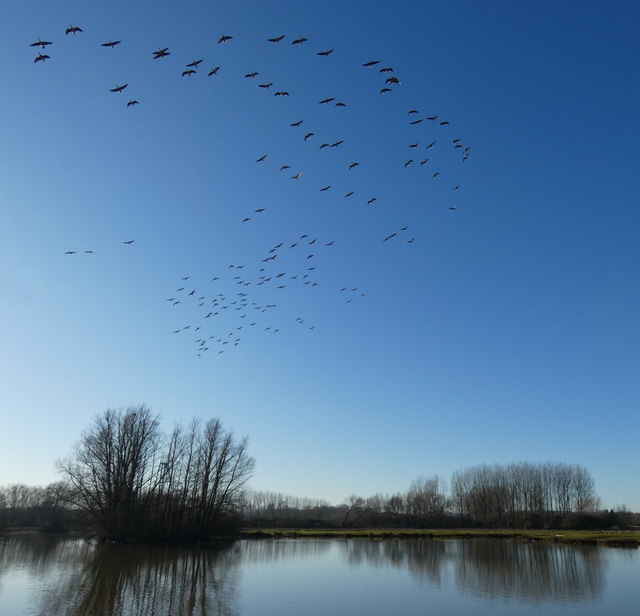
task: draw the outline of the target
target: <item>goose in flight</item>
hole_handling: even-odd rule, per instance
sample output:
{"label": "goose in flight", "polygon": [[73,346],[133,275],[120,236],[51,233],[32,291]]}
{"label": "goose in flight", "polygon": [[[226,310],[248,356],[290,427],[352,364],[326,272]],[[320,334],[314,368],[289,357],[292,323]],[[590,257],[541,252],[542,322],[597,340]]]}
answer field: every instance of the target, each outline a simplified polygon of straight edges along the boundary
{"label": "goose in flight", "polygon": [[48,41],[42,41],[42,40],[38,38],[39,39],[35,42],[30,44],[31,47],[37,46],[43,49],[48,45],[52,45],[52,42]]}
{"label": "goose in flight", "polygon": [[263,88],[267,90],[268,90],[269,87],[273,85],[273,82],[268,82],[270,83],[260,84],[259,83],[259,87]]}
{"label": "goose in flight", "polygon": [[303,122],[303,120],[301,120],[290,124],[290,126],[295,127],[300,127]]}
{"label": "goose in flight", "polygon": [[384,238],[383,242],[385,242],[392,238],[397,236],[397,233],[393,233]]}
{"label": "goose in flight", "polygon": [[328,191],[331,187],[333,185],[328,185],[320,189],[320,191],[324,191],[324,192]]}
{"label": "goose in flight", "polygon": [[307,140],[315,134],[312,132],[310,132],[306,134],[304,138],[305,142]]}
{"label": "goose in flight", "polygon": [[303,37],[296,39],[293,41],[292,42],[293,45],[301,45],[308,40],[306,37]]}
{"label": "goose in flight", "polygon": [[369,205],[375,202],[376,200],[377,202],[377,198],[374,197],[372,198],[367,201],[367,205]]}
{"label": "goose in flight", "polygon": [[386,87],[384,87],[380,89],[380,94],[382,94],[386,93],[391,92],[391,89]]}
{"label": "goose in flight", "polygon": [[121,43],[121,41],[120,40],[116,41],[113,41],[111,40],[106,43],[101,44],[101,46],[106,47],[114,48],[117,45]]}
{"label": "goose in flight", "polygon": [[67,255],[71,255],[76,254],[76,251],[67,251],[63,254]]}
{"label": "goose in flight", "polygon": [[356,191],[352,191],[344,195],[345,198],[348,197],[352,196],[355,192]]}
{"label": "goose in flight", "polygon": [[257,159],[256,160],[255,162],[262,162],[266,159],[267,155],[266,153],[265,155],[264,155]]}
{"label": "goose in flight", "polygon": [[227,35],[222,35],[218,41],[218,44],[222,43],[226,43],[233,38],[233,36]]}
{"label": "goose in flight", "polygon": [[123,244],[128,245],[134,244],[135,240],[129,240],[127,241],[123,241]]}
{"label": "goose in flight", "polygon": [[192,74],[196,74],[197,71],[193,69],[187,69],[183,71],[182,74],[183,77],[186,76],[190,77]]}
{"label": "goose in flight", "polygon": [[288,91],[279,91],[274,93],[275,96],[280,96],[282,99],[284,96],[288,96],[290,95]]}
{"label": "goose in flight", "polygon": [[285,35],[281,35],[279,36],[267,39],[268,41],[269,42],[278,43],[283,40]]}
{"label": "goose in flight", "polygon": [[111,92],[122,93],[124,89],[128,86],[128,84],[124,84],[122,85],[118,85],[110,90]]}
{"label": "goose in flight", "polygon": [[360,164],[358,162],[354,162],[350,164],[348,168],[350,171],[353,167],[354,168]]}
{"label": "goose in flight", "polygon": [[245,73],[245,78],[248,78],[255,79],[255,77],[260,73],[253,71],[255,72],[253,72],[246,74]]}
{"label": "goose in flight", "polygon": [[291,176],[291,179],[300,179],[301,175],[301,172],[296,173],[295,175]]}
{"label": "goose in flight", "polygon": [[46,54],[40,54],[34,59],[34,63],[41,61],[43,62],[48,59],[50,59],[50,56]]}
{"label": "goose in flight", "polygon": [[167,56],[171,53],[167,50],[170,48],[163,48],[155,51],[153,53],[154,58],[152,59],[157,59],[166,57]]}
{"label": "goose in flight", "polygon": [[379,64],[379,60],[371,60],[361,65],[365,67],[371,68],[376,65]]}
{"label": "goose in flight", "polygon": [[70,33],[74,34],[74,35],[78,32],[83,32],[83,31],[80,27],[74,26],[70,26],[70,27],[66,29],[65,35],[67,35]]}
{"label": "goose in flight", "polygon": [[127,107],[132,107],[140,103],[139,102],[139,101],[135,99],[134,99],[127,101]]}
{"label": "goose in flight", "polygon": [[187,64],[186,65],[187,68],[197,68],[199,64],[203,63],[203,59],[198,59],[200,60],[195,60]]}
{"label": "goose in flight", "polygon": [[324,99],[319,102],[321,104],[327,104],[332,101],[335,100],[335,97],[332,97]]}
{"label": "goose in flight", "polygon": [[209,71],[208,76],[218,75],[217,74],[220,68],[220,66],[216,66],[218,67],[213,68]]}
{"label": "goose in flight", "polygon": [[321,52],[318,52],[317,55],[326,57],[327,59],[334,50],[333,49],[329,49]]}

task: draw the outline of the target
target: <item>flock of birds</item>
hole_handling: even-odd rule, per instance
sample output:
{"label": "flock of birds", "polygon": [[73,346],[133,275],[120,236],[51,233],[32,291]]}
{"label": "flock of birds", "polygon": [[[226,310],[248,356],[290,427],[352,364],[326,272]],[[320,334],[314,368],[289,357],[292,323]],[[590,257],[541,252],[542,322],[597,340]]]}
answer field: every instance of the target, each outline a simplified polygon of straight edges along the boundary
{"label": "flock of birds", "polygon": [[[285,296],[287,289],[296,285],[314,289],[321,284],[317,276],[318,265],[334,244],[334,239],[321,240],[309,232],[278,242],[255,264],[230,264],[193,288],[186,286],[193,276],[182,276],[180,283],[166,300],[171,307],[195,309],[195,319],[172,330],[174,334],[198,333],[193,342],[195,352],[199,357],[212,350],[220,354],[241,344],[247,330],[260,329],[266,333],[277,334],[281,328],[269,320],[271,313],[279,307],[274,300],[264,300],[264,293],[253,291],[263,287],[278,295],[278,301]],[[299,129],[299,141],[304,147],[330,151],[343,147],[345,139],[318,140],[319,129],[307,126],[304,119],[295,118],[286,130]],[[440,136],[432,136],[423,142],[419,138],[406,145],[414,157],[404,156],[403,168],[432,166],[431,152],[442,146]],[[392,67],[384,65],[376,58],[360,63],[363,68],[375,71],[383,77],[378,89],[379,95],[387,95],[401,84]],[[445,131],[451,122],[434,113],[421,117],[418,109],[410,108],[407,112],[407,124],[414,127],[430,126]],[[253,70],[244,74],[244,79],[257,83],[258,88],[282,99],[291,95],[288,89],[275,87],[273,81],[258,79],[260,72]],[[416,241],[406,224],[379,238],[382,244],[398,241],[411,245]],[[335,291],[346,305],[367,296],[359,287],[336,285]],[[332,182],[316,187],[320,193],[337,193],[341,199],[349,199],[360,192],[356,187],[343,186],[343,191]],[[295,182],[303,178],[303,170],[281,160],[275,164],[274,170]],[[468,161],[470,148],[459,138],[444,140],[463,162]],[[38,39],[29,46],[41,49],[33,63],[43,63],[52,57],[46,52],[54,41]],[[199,58],[185,64],[180,77],[190,78],[198,74],[205,59]],[[316,101],[318,105],[332,106],[337,109],[348,107],[348,103],[336,96],[328,96]],[[343,168],[347,177],[357,174],[364,162],[350,158]],[[244,226],[269,209],[261,206],[243,215],[239,222]],[[313,331],[317,326],[301,314],[292,318],[294,325]],[[262,153],[254,159],[256,164],[269,166],[278,153]],[[162,47],[151,52],[151,60],[161,60],[171,55],[170,47]],[[368,193],[361,202],[372,207],[379,205],[379,197]],[[129,87],[129,83],[120,83],[109,89],[110,93],[121,94]],[[98,45],[111,49],[119,47],[123,41],[111,39]],[[65,255],[96,254],[95,249],[65,251]],[[266,39],[266,43],[278,45],[286,39],[285,34]],[[83,33],[82,28],[72,25],[66,29],[65,36]],[[290,41],[293,46],[304,46],[309,41],[305,36]],[[235,38],[224,33],[218,39],[218,44],[228,44]],[[324,49],[315,53],[329,60],[335,49]],[[222,66],[212,66],[206,73],[208,77],[216,77]],[[140,104],[138,99],[130,98],[125,106],[130,108]],[[439,179],[442,171],[434,170],[430,175],[433,182]],[[459,191],[462,185],[452,183],[451,192]],[[456,212],[458,206],[449,204],[449,212]],[[235,315],[235,321],[229,326],[229,315]],[[131,246],[135,240],[124,240],[123,244]],[[212,323],[220,323],[212,334]]]}

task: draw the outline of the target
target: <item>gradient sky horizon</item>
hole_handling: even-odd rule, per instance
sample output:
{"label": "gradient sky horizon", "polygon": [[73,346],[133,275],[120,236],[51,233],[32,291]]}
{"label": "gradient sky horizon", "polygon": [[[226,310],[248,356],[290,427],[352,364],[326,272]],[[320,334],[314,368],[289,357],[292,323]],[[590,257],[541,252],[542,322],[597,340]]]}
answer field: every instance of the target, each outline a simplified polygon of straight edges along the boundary
{"label": "gradient sky horizon", "polygon": [[[247,435],[258,467],[250,487],[341,502],[349,495],[406,492],[412,480],[481,464],[552,461],[583,465],[591,472],[605,507],[623,505],[640,512],[639,405],[640,331],[638,152],[640,97],[638,3],[492,1],[406,2],[294,2],[86,2],[37,0],[5,7],[0,33],[4,95],[0,147],[0,483],[43,484],[57,480],[55,460],[67,456],[82,433],[105,409],[145,403],[162,417],[163,427],[217,416],[238,435]],[[182,76],[187,64],[200,59],[195,75]],[[155,60],[152,51],[167,47],[172,55]],[[53,42],[43,50],[29,45],[39,39]],[[64,35],[73,24],[84,32]]]}

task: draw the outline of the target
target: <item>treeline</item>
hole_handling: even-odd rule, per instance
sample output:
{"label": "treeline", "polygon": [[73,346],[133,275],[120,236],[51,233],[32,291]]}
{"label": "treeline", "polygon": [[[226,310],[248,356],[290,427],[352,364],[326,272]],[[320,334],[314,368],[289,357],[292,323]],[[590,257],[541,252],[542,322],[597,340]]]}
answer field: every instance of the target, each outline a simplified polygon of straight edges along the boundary
{"label": "treeline", "polygon": [[302,500],[277,493],[267,492],[248,493],[242,503],[242,513],[247,526],[260,527],[392,528],[450,528],[454,527],[521,528],[625,528],[633,523],[633,516],[623,506],[617,511],[601,509],[592,477],[583,466],[558,463],[535,464],[523,462],[509,465],[480,465],[454,473],[448,491],[445,481],[438,477],[422,477],[415,480],[406,492],[366,497],[351,495],[341,505],[333,506],[323,501],[310,499]]}
{"label": "treeline", "polygon": [[169,435],[160,431],[160,420],[145,405],[121,410],[108,410],[97,418],[81,438],[69,457],[57,463],[63,480],[43,488],[14,484],[0,488],[0,527],[37,527],[58,532],[74,526],[92,527],[102,537],[122,542],[145,540],[204,540],[223,534],[231,534],[241,527],[383,528],[489,527],[514,528],[584,528],[627,527],[633,519],[627,511],[601,511],[592,476],[583,466],[558,463],[519,463],[507,465],[481,465],[454,472],[449,485],[438,476],[417,478],[405,493],[364,497],[353,494],[338,506],[319,499],[293,497],[274,492],[246,491],[246,483],[255,469],[246,438],[237,439],[217,418],[204,423],[195,420],[186,428],[177,425]]}

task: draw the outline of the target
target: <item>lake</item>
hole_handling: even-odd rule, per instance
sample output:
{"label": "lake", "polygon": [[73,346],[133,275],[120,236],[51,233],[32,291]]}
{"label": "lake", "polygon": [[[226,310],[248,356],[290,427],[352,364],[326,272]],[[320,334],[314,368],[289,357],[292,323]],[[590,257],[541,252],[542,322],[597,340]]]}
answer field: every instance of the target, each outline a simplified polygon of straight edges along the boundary
{"label": "lake", "polygon": [[84,540],[41,535],[19,535],[0,541],[0,614],[10,616],[184,616],[316,616],[509,615],[604,615],[636,613],[640,599],[640,550],[524,542],[502,539],[437,540],[425,539],[377,540],[348,539],[280,539],[242,540],[229,545],[200,547],[97,545]]}

